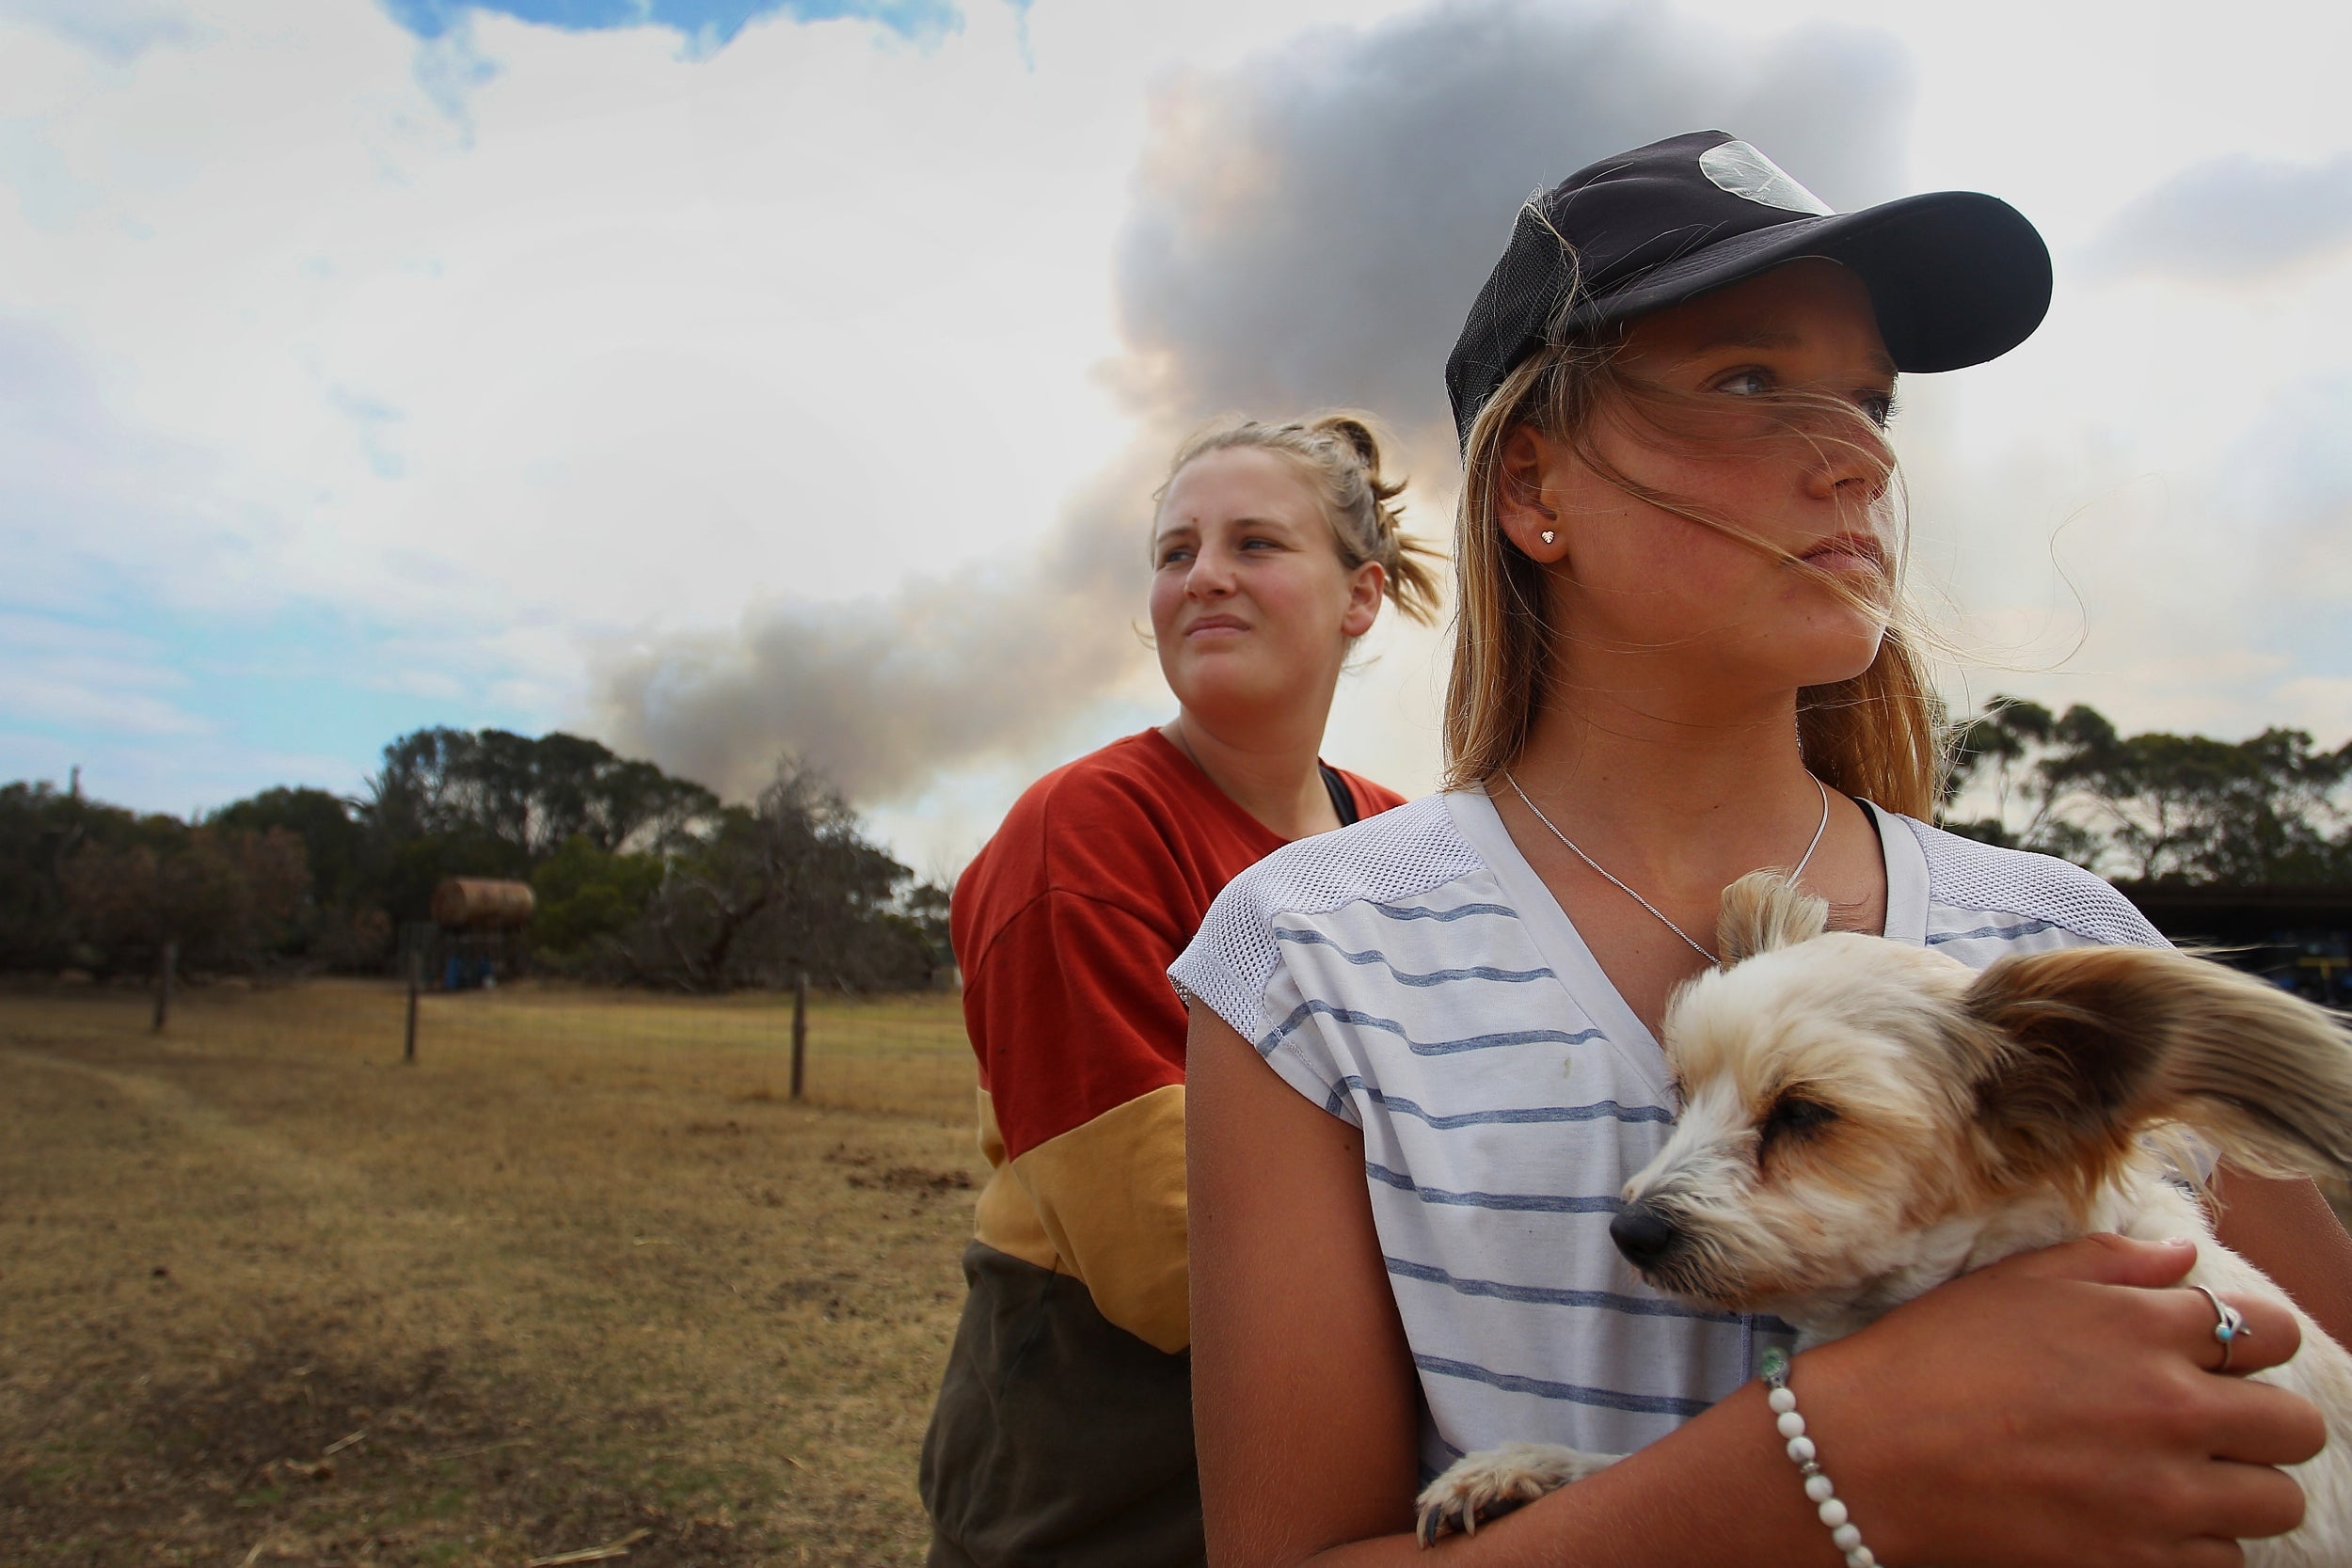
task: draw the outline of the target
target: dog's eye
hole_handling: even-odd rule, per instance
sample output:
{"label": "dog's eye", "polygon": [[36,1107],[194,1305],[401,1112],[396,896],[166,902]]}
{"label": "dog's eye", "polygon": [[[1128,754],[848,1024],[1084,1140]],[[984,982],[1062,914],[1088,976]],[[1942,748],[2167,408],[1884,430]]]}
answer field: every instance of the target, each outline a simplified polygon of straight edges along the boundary
{"label": "dog's eye", "polygon": [[1782,1094],[1774,1102],[1759,1129],[1760,1141],[1768,1148],[1784,1140],[1809,1136],[1839,1118],[1834,1106],[1800,1094]]}

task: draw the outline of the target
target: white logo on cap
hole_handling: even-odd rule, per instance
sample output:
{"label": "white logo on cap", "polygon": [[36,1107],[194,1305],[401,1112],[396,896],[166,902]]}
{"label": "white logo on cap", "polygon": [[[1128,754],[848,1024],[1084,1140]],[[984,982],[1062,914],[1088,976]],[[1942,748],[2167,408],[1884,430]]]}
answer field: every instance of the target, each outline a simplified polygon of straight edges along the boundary
{"label": "white logo on cap", "polygon": [[1719,188],[1748,200],[1788,211],[1824,216],[1835,211],[1751,145],[1739,139],[1721,144],[1699,155],[1700,170]]}

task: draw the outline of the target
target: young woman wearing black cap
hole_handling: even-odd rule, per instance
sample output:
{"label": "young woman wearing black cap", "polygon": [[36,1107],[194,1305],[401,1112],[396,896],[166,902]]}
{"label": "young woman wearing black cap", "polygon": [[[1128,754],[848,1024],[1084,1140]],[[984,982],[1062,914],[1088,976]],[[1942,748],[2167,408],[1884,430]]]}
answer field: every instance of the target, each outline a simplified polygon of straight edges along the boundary
{"label": "young woman wearing black cap", "polygon": [[[1413,1495],[1467,1451],[1531,1438],[1630,1458],[1443,1549],[1450,1560],[1499,1564],[2224,1564],[2300,1517],[2301,1493],[2278,1468],[2316,1452],[2324,1432],[2308,1401],[2211,1370],[2217,1306],[2179,1289],[2192,1248],[2093,1237],[1971,1274],[1803,1358],[1804,1413],[1836,1483],[1795,1472],[1756,1372],[1790,1337],[1774,1319],[1685,1307],[1638,1283],[1610,1238],[1618,1190],[1663,1144],[1677,1103],[1655,1037],[1671,990],[1708,965],[1721,891],[1751,869],[1791,865],[1846,927],[1930,945],[1979,968],[2012,951],[2162,941],[2111,888],[2063,863],[1967,843],[1930,828],[1941,774],[1933,700],[1901,594],[1891,455],[1882,437],[1899,372],[1951,370],[2005,353],[2038,325],[2051,288],[2047,251],[2023,217],[1991,198],[1947,192],[1836,215],[1745,142],[1700,132],[1605,160],[1529,204],[1447,367],[1465,454],[1447,793],[1279,853],[1234,882],[1170,973],[1194,1004],[1189,1060],[1196,1407],[1211,1560],[1224,1568],[1402,1562],[1415,1556]],[[2224,1174],[2224,1235],[2338,1334],[2352,1333],[2352,1249],[2309,1186]],[[2274,1366],[2294,1353],[2297,1328],[2279,1303],[2233,1301],[2253,1329],[2229,1370]]]}

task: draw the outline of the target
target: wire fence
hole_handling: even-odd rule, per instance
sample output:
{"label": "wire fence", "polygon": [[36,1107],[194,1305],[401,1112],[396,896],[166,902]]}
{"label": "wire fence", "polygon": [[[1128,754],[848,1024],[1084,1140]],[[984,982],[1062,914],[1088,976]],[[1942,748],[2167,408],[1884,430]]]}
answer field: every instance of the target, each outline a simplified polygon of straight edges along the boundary
{"label": "wire fence", "polygon": [[509,1055],[657,1074],[716,1075],[747,1101],[792,1101],[795,1017],[803,1019],[805,1067],[798,1099],[812,1106],[968,1123],[977,1078],[958,998],[945,992],[856,998],[812,990],[802,1012],[792,992],[748,992],[705,997],[672,996],[532,979],[487,990],[415,992],[397,980],[326,978],[281,984],[226,982],[174,986],[160,1004],[156,990],[49,983],[0,990],[0,1037],[89,1044],[146,1042],[213,1053],[299,1058],[306,1053],[354,1054],[396,1065],[411,1059],[422,1070]]}

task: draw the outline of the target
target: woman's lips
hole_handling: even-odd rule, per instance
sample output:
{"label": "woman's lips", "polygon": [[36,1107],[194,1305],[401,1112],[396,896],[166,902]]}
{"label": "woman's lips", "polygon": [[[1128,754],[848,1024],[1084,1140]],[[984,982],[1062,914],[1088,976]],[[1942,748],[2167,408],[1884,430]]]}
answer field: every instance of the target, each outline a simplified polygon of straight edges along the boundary
{"label": "woman's lips", "polygon": [[1818,570],[1836,574],[1867,572],[1876,575],[1883,575],[1885,568],[1883,549],[1874,539],[1853,536],[1837,536],[1821,542],[1798,559]]}
{"label": "woman's lips", "polygon": [[1218,614],[1202,617],[1184,629],[1184,635],[1187,639],[1212,635],[1243,633],[1251,629],[1247,623],[1231,615]]}

